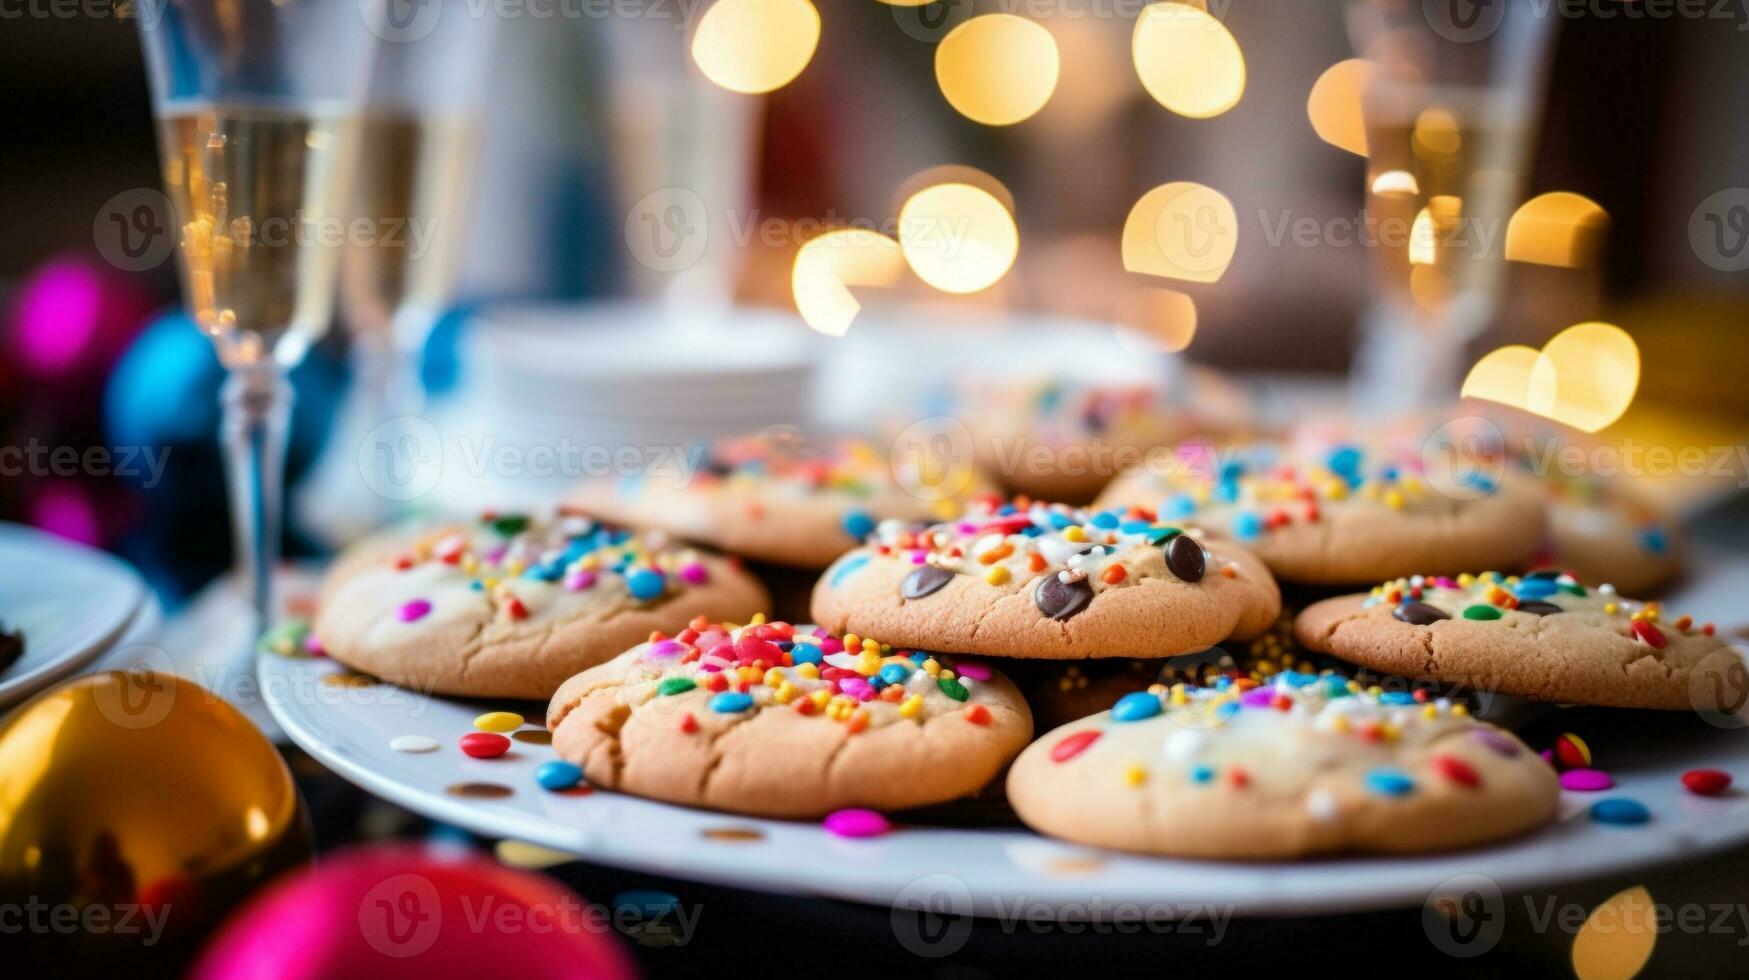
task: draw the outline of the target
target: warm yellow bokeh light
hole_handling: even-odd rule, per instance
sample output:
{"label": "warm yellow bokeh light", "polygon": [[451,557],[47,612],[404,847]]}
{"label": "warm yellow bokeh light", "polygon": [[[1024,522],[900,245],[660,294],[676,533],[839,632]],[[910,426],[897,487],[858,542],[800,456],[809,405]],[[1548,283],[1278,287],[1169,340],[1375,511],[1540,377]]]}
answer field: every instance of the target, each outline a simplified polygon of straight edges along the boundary
{"label": "warm yellow bokeh light", "polygon": [[905,260],[921,280],[948,293],[975,293],[1001,280],[1018,256],[1019,237],[1013,216],[1000,200],[989,192],[971,184],[955,182],[931,185],[910,196],[899,214],[899,242]]}
{"label": "warm yellow bokeh light", "polygon": [[938,45],[935,55],[936,79],[945,98],[959,112],[974,121],[994,126],[1014,125],[1036,114],[1051,97],[1059,78],[1059,54],[1055,39],[1044,27],[1026,18],[1007,14],[990,14],[971,18],[953,29]]}
{"label": "warm yellow bokeh light", "polygon": [[819,13],[809,0],[717,0],[701,17],[691,43],[692,57],[704,75],[712,82],[725,89],[749,95],[773,91],[794,79],[809,63],[820,39],[821,25]]}
{"label": "warm yellow bokeh light", "polygon": [[1237,246],[1238,222],[1232,202],[1215,189],[1193,182],[1173,182],[1151,189],[1136,202],[1126,219],[1122,239],[1123,265],[1128,271],[1196,282],[1213,283],[1220,279],[1231,262]]}
{"label": "warm yellow bokeh light", "polygon": [[1371,187],[1373,193],[1381,195],[1415,195],[1419,193],[1419,186],[1414,174],[1403,170],[1390,170],[1378,174],[1373,180]]}
{"label": "warm yellow bokeh light", "polygon": [[1552,192],[1540,195],[1526,202],[1512,215],[1507,228],[1505,256],[1508,260],[1570,268],[1575,268],[1591,264],[1598,257],[1609,225],[1609,216],[1603,208],[1588,198],[1572,192]]}
{"label": "warm yellow bokeh light", "polygon": [[1445,309],[1450,300],[1452,292],[1452,283],[1444,272],[1434,265],[1412,265],[1409,275],[1409,287],[1411,297],[1420,308],[1429,312],[1438,312]]}
{"label": "warm yellow bokeh light", "polygon": [[1372,78],[1374,66],[1366,59],[1349,59],[1331,66],[1315,82],[1308,97],[1307,114],[1316,134],[1327,143],[1360,156],[1367,156],[1368,148],[1363,107],[1365,91]]}
{"label": "warm yellow bokeh light", "polygon": [[1458,122],[1451,112],[1441,107],[1431,107],[1424,110],[1417,116],[1411,135],[1412,145],[1416,155],[1424,159],[1434,159],[1456,155],[1462,146],[1462,138]]}
{"label": "warm yellow bokeh light", "polygon": [[1412,224],[1408,246],[1408,261],[1413,265],[1430,265],[1434,263],[1437,255],[1438,231],[1430,208],[1424,206],[1418,213]]}
{"label": "warm yellow bokeh light", "polygon": [[828,232],[805,243],[798,252],[792,271],[792,293],[798,312],[809,326],[822,333],[838,337],[845,334],[861,307],[848,286],[890,286],[898,280],[904,266],[899,244],[891,238],[869,229],[847,228]]}
{"label": "warm yellow bokeh light", "polygon": [[1636,886],[1618,893],[1594,909],[1574,939],[1571,957],[1574,972],[1578,980],[1631,980],[1645,967],[1654,950],[1659,930],[1658,914],[1649,891],[1643,886]]}
{"label": "warm yellow bokeh light", "polygon": [[1501,348],[1483,357],[1468,373],[1461,394],[1509,405],[1591,432],[1597,432],[1615,422],[1632,403],[1639,382],[1640,356],[1633,338],[1618,327],[1599,321],[1571,326],[1546,343],[1541,351],[1520,344]]}
{"label": "warm yellow bokeh light", "polygon": [[1198,320],[1197,310],[1192,297],[1172,289],[1145,287],[1131,291],[1120,298],[1116,316],[1117,322],[1140,333],[1152,347],[1167,352],[1185,351],[1194,338]]}
{"label": "warm yellow bokeh light", "polygon": [[1221,114],[1237,104],[1245,89],[1246,71],[1243,56],[1236,40],[1224,24],[1199,6],[1178,2],[1150,3],[1139,15],[1132,38],[1132,57],[1141,82],[1149,94],[1169,110],[1191,118],[1207,118]]}

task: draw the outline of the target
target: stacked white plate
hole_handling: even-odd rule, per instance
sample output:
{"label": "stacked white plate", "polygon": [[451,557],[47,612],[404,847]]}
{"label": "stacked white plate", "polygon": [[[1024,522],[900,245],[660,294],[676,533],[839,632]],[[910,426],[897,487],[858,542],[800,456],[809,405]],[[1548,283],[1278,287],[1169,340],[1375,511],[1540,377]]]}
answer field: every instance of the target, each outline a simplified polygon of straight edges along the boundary
{"label": "stacked white plate", "polygon": [[0,708],[6,708],[88,665],[131,633],[130,627],[153,607],[145,582],[137,572],[119,559],[94,549],[76,545],[20,525],[0,524],[0,626],[24,635],[25,653],[9,667],[0,668]]}
{"label": "stacked white plate", "polygon": [[[489,505],[549,501],[584,478],[616,475],[631,460],[658,461],[662,453],[688,451],[706,441],[811,419],[817,340],[796,317],[768,310],[694,311],[656,304],[614,303],[579,306],[508,306],[486,310],[470,324],[461,349],[461,384],[438,426],[444,441],[444,474],[437,493],[439,507],[467,510]],[[600,472],[605,458],[613,472]]]}

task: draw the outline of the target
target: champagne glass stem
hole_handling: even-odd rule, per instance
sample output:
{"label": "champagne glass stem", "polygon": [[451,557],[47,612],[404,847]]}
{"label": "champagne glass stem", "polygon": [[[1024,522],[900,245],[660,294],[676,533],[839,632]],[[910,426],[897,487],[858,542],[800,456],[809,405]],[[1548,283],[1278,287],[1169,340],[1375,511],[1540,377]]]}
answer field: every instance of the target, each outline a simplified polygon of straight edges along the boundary
{"label": "champagne glass stem", "polygon": [[274,603],[273,572],[278,560],[283,508],[283,489],[292,389],[282,369],[268,365],[232,371],[222,388],[222,440],[235,538],[245,584],[256,620],[255,632],[265,629],[278,613]]}

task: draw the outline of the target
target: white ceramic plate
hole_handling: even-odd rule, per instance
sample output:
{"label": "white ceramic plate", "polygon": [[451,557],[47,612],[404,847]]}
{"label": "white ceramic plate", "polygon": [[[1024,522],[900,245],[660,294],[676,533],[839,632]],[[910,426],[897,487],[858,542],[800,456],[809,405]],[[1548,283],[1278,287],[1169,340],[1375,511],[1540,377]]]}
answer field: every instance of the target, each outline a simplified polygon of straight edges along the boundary
{"label": "white ceramic plate", "polygon": [[76,545],[23,526],[0,523],[0,625],[25,634],[25,654],[0,674],[0,706],[12,705],[94,660],[122,635],[148,598],[147,586],[137,572],[125,563],[100,551]]}
{"label": "white ceramic plate", "polygon": [[[1718,798],[1698,798],[1681,788],[1678,775],[1689,768],[1722,768],[1749,782],[1749,730],[1723,730],[1689,715],[1575,712],[1561,721],[1586,738],[1619,786],[1606,794],[1565,794],[1559,823],[1533,836],[1498,847],[1429,857],[1339,859],[1297,863],[1218,863],[1147,858],[1063,844],[1017,829],[906,825],[880,838],[849,840],[829,835],[817,823],[762,820],[667,805],[607,792],[568,796],[544,791],[535,782],[535,769],[555,756],[550,746],[515,742],[509,755],[493,760],[468,759],[456,746],[481,711],[514,707],[539,723],[544,706],[484,704],[425,697],[387,685],[353,688],[322,681],[324,674],[346,674],[336,663],[266,656],[258,667],[264,697],[287,735],[315,758],[366,789],[424,815],[490,836],[524,840],[613,865],[761,890],[825,895],[880,904],[923,902],[939,910],[1003,916],[1018,906],[1087,910],[1089,902],[1231,907],[1237,915],[1321,913],[1419,905],[1460,876],[1483,875],[1507,892],[1668,862],[1749,841],[1749,798],[1739,790]],[[1589,819],[1588,804],[1605,796],[1630,796],[1650,807],[1654,819],[1641,827],[1609,826]],[[405,734],[430,737],[439,748],[424,755],[392,751],[390,741]],[[498,799],[458,798],[449,787],[479,782],[509,789]]]}

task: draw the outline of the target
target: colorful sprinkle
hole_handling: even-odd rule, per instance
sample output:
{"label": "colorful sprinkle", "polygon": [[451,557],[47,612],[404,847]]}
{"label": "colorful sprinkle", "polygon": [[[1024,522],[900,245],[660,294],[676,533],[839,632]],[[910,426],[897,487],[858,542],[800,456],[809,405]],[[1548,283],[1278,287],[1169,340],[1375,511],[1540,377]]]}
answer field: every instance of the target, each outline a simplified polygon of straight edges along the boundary
{"label": "colorful sprinkle", "polygon": [[851,808],[835,811],[827,815],[822,822],[824,829],[836,836],[854,839],[876,837],[889,833],[893,829],[891,823],[883,814],[871,809]]}
{"label": "colorful sprinkle", "polygon": [[398,618],[405,623],[411,623],[422,619],[430,613],[433,607],[431,601],[424,599],[414,599],[403,604],[398,611]]}
{"label": "colorful sprinkle", "polygon": [[1051,757],[1054,762],[1060,763],[1065,762],[1082,753],[1094,742],[1100,738],[1102,733],[1098,730],[1085,730],[1068,735],[1057,742],[1051,749]]}
{"label": "colorful sprinkle", "polygon": [[1560,784],[1566,790],[1577,792],[1598,792],[1614,787],[1614,780],[1604,771],[1590,768],[1576,768],[1562,772],[1559,778]]}
{"label": "colorful sprinkle", "polygon": [[745,712],[753,706],[753,698],[749,693],[734,691],[727,691],[714,695],[707,704],[713,712],[726,714]]}
{"label": "colorful sprinkle", "polygon": [[1732,776],[1725,771],[1714,769],[1698,769],[1684,772],[1680,778],[1684,786],[1689,792],[1702,796],[1715,796],[1726,792],[1732,784]]}
{"label": "colorful sprinkle", "polygon": [[1365,785],[1368,790],[1378,795],[1390,797],[1402,797],[1412,792],[1415,787],[1414,780],[1407,774],[1395,769],[1385,768],[1376,768],[1365,775]]}
{"label": "colorful sprinkle", "polygon": [[651,601],[661,596],[666,588],[666,577],[658,570],[651,568],[637,568],[628,572],[625,577],[627,588],[634,598],[644,601]]}
{"label": "colorful sprinkle", "polygon": [[481,714],[475,718],[473,723],[476,729],[486,732],[501,733],[510,733],[525,724],[523,716],[514,712],[504,711],[494,711]]}
{"label": "colorful sprinkle", "polygon": [[1464,619],[1479,621],[1490,621],[1499,620],[1502,616],[1502,612],[1498,607],[1480,604],[1475,604],[1467,607],[1461,612]]}
{"label": "colorful sprinkle", "polygon": [[434,751],[440,746],[436,740],[426,736],[414,735],[402,735],[394,738],[389,742],[389,746],[392,751],[416,754]]}
{"label": "colorful sprinkle", "polygon": [[1650,811],[1641,803],[1633,799],[1617,797],[1598,801],[1592,805],[1589,812],[1592,819],[1600,823],[1625,826],[1643,825],[1651,819]]}
{"label": "colorful sprinkle", "polygon": [[1127,723],[1146,720],[1162,713],[1163,708],[1159,697],[1150,692],[1140,691],[1124,695],[1116,702],[1111,710],[1112,721]]}
{"label": "colorful sprinkle", "polygon": [[459,741],[459,746],[464,753],[471,757],[483,759],[497,758],[505,754],[511,746],[511,740],[501,734],[488,732],[475,731],[463,735]]}
{"label": "colorful sprinkle", "polygon": [[579,784],[583,778],[583,770],[575,764],[561,760],[551,760],[538,767],[535,774],[536,782],[544,789],[551,791],[558,791],[571,788]]}
{"label": "colorful sprinkle", "polygon": [[959,681],[948,678],[938,678],[937,687],[943,694],[956,701],[965,701],[969,696],[969,691]]}
{"label": "colorful sprinkle", "polygon": [[844,515],[842,522],[843,529],[848,536],[859,541],[865,538],[875,530],[876,522],[872,515],[863,510],[851,510]]}
{"label": "colorful sprinkle", "polygon": [[695,689],[696,685],[692,679],[680,676],[666,677],[658,683],[657,692],[659,696],[673,696]]}
{"label": "colorful sprinkle", "polygon": [[1570,769],[1591,767],[1592,754],[1586,742],[1574,733],[1563,733],[1557,737],[1554,743],[1553,752],[1555,760],[1561,768]]}

